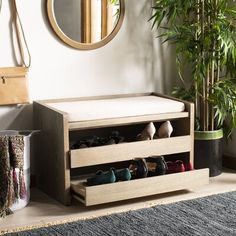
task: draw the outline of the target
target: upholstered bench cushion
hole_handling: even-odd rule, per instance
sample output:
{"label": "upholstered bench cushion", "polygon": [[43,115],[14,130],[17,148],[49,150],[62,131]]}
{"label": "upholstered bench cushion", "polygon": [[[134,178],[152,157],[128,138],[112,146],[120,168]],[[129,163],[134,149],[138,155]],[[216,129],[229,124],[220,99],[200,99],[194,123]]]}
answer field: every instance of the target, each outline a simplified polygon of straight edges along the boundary
{"label": "upholstered bench cushion", "polygon": [[68,115],[69,122],[76,122],[89,120],[108,119],[115,118],[136,116],[169,113],[177,112],[181,112],[185,110],[185,106],[182,102],[155,96],[139,96],[135,97],[117,98],[96,100],[76,101],[68,102],[48,103],[47,105],[56,109],[67,113]]}

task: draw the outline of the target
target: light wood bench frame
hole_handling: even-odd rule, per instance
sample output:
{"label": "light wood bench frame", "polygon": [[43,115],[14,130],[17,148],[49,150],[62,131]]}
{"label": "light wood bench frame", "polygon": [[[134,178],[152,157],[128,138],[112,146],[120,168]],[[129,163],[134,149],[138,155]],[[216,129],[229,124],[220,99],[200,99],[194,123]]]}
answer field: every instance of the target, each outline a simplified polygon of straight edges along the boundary
{"label": "light wood bench frame", "polygon": [[[194,133],[194,104],[157,93],[146,93],[144,94],[115,95],[111,96],[88,97],[67,99],[58,99],[38,101],[34,101],[33,105],[34,113],[34,122],[35,128],[42,131],[36,147],[36,175],[38,187],[51,196],[66,205],[69,205],[71,201],[71,187],[79,193],[75,197],[86,205],[92,205],[144,196],[193,187],[208,183],[209,179],[208,169],[201,170],[155,177],[137,180],[134,181],[135,187],[142,190],[132,194],[129,189],[133,180],[126,182],[122,182],[113,184],[88,187],[81,186],[79,191],[79,185],[76,181],[72,181],[70,175],[71,168],[76,168],[113,162],[131,160],[134,155],[146,156],[155,155],[162,155],[180,153],[185,153],[188,157],[191,163],[193,163]],[[185,104],[185,111],[179,112],[138,116],[76,122],[69,122],[67,113],[60,111],[49,106],[48,103],[77,101],[86,100],[107,99],[125,97],[143,96],[153,95],[180,101]],[[127,143],[86,149],[70,150],[69,145],[69,132],[97,128],[103,128],[113,126],[117,126],[130,125],[153,121],[159,122],[167,120],[179,120],[179,125],[178,129],[183,130],[187,135],[156,140]],[[91,196],[108,190],[110,185],[111,194],[104,201],[100,196],[95,199]],[[156,180],[158,183],[161,178],[163,187],[151,189],[147,185],[152,185]],[[118,191],[123,191],[122,197],[118,196]],[[112,154],[112,161],[107,158]],[[169,181],[173,182],[170,186]]]}

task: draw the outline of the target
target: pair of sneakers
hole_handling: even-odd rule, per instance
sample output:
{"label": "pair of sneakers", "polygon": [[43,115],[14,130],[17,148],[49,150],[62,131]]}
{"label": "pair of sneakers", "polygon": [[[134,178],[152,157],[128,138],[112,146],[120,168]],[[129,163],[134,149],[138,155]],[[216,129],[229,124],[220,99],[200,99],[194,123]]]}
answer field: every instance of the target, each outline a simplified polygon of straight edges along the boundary
{"label": "pair of sneakers", "polygon": [[150,140],[158,138],[166,138],[170,137],[173,131],[173,128],[170,122],[171,121],[166,121],[161,125],[157,131],[156,130],[155,126],[152,121],[147,125],[146,126],[141,133],[138,134],[136,138],[138,141],[149,140]]}
{"label": "pair of sneakers", "polygon": [[120,181],[127,181],[131,179],[131,174],[129,169],[127,168],[116,170],[118,169],[112,168],[108,171],[105,171],[105,172],[101,170],[97,171],[95,175],[87,179],[87,185],[90,186],[105,184],[112,183]]}

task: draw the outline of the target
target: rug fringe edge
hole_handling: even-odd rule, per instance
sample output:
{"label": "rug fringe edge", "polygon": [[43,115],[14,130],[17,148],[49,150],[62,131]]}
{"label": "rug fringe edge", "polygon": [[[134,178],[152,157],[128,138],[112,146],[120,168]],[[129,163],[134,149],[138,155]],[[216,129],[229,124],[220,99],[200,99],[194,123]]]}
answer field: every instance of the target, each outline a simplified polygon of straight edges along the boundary
{"label": "rug fringe edge", "polygon": [[210,195],[204,195],[198,196],[194,198],[182,200],[171,202],[165,202],[165,201],[157,203],[149,203],[141,207],[133,208],[126,209],[109,212],[99,215],[94,215],[83,217],[75,217],[59,220],[52,220],[51,222],[35,224],[32,224],[28,226],[21,226],[11,229],[6,229],[0,230],[0,235],[5,235],[3,234],[11,233],[22,232],[22,231],[38,229],[46,227],[54,226],[62,224],[70,223],[81,220],[89,220],[101,217],[108,216],[114,214],[124,213],[145,208],[150,208],[158,205],[162,205],[173,204],[178,202],[189,201],[194,200],[199,198],[210,197],[215,195],[227,193],[236,191],[235,189],[231,189],[231,190],[224,191],[215,193]]}

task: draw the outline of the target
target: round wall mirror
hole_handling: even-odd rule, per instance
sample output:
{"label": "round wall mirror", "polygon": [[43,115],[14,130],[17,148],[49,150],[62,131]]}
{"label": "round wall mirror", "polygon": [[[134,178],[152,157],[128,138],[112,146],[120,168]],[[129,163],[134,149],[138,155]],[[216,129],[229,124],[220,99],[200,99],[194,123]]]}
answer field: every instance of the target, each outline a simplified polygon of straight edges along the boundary
{"label": "round wall mirror", "polygon": [[63,0],[47,0],[47,8],[49,20],[53,29],[58,36],[62,40],[67,44],[75,48],[80,49],[94,49],[102,46],[112,40],[119,30],[121,26],[123,21],[125,8],[124,7],[124,0],[71,0],[67,1]]}

